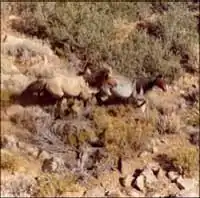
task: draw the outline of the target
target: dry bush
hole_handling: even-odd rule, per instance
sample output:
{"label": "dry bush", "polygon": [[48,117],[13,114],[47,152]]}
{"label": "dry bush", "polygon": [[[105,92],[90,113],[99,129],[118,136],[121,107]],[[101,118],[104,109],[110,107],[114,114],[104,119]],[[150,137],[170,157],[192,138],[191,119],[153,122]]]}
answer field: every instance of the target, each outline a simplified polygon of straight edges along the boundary
{"label": "dry bush", "polygon": [[195,105],[189,108],[185,113],[185,115],[183,115],[183,117],[185,121],[188,125],[191,125],[195,127],[195,126],[198,127],[200,123],[200,118],[199,107],[199,103],[197,103],[199,102],[195,103]]}
{"label": "dry bush", "polygon": [[189,176],[193,175],[198,169],[199,156],[199,152],[198,148],[193,147],[189,147],[185,146],[186,147],[175,148],[170,156],[171,157],[173,166],[179,171],[179,173],[184,175]]}
{"label": "dry bush", "polygon": [[17,171],[18,172],[25,171],[29,170],[27,169],[28,167],[28,163],[27,159],[20,155],[16,153],[14,153],[4,149],[1,149],[1,169],[4,169],[10,172],[12,172],[12,173]]}
{"label": "dry bush", "polygon": [[[147,120],[139,119],[127,114],[125,116],[121,117],[120,115],[116,115],[114,116],[109,114],[105,109],[101,108],[97,108],[95,112],[94,113],[94,118],[93,118],[96,125],[96,133],[103,137],[104,144],[106,149],[113,157],[117,157],[121,155],[128,156],[134,156],[135,153],[143,148],[143,146],[148,140],[148,138],[152,136],[154,126],[153,128],[152,124]],[[122,107],[122,111],[123,113],[123,109]]]}
{"label": "dry bush", "polygon": [[4,197],[31,197],[34,187],[36,183],[34,178],[26,173],[20,173],[10,174],[6,174],[6,171],[2,171],[1,174],[1,196]]}
{"label": "dry bush", "polygon": [[12,99],[12,93],[8,90],[1,90],[1,99],[0,97],[1,101],[1,107],[4,108],[5,108],[12,104],[13,100]]}
{"label": "dry bush", "polygon": [[71,175],[67,175],[63,177],[60,176],[55,174],[46,174],[48,173],[40,175],[37,179],[37,185],[36,189],[35,196],[40,197],[44,197],[48,196],[52,197],[56,196],[60,196],[67,191],[74,192],[72,191],[77,191],[79,186],[76,184],[76,180],[75,176]]}
{"label": "dry bush", "polygon": [[172,115],[160,115],[157,122],[157,126],[156,127],[160,135],[161,134],[176,134],[182,132],[180,131],[181,129],[181,121],[179,116],[178,116],[174,113],[170,114]]}

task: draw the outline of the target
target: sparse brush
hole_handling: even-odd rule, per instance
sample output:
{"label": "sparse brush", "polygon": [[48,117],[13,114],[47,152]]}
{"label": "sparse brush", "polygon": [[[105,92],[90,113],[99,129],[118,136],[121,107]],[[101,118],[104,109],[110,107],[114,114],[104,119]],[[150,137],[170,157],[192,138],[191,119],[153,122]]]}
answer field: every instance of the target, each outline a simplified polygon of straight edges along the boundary
{"label": "sparse brush", "polygon": [[13,172],[20,171],[24,171],[27,167],[27,163],[26,159],[19,154],[10,152],[10,151],[3,149],[1,149],[1,169],[4,169],[13,173]]}
{"label": "sparse brush", "polygon": [[194,106],[188,109],[188,111],[186,111],[185,116],[183,116],[185,119],[187,124],[194,126],[197,126],[198,127],[200,123],[200,118],[199,107],[199,103],[197,102]]}
{"label": "sparse brush", "polygon": [[1,90],[1,96],[0,101],[1,99],[0,103],[1,101],[1,106],[2,108],[7,107],[13,103],[14,102],[12,98],[13,94],[8,90]]}
{"label": "sparse brush", "polygon": [[181,125],[181,121],[179,117],[174,113],[170,114],[172,115],[160,115],[160,116],[157,122],[157,129],[160,135],[161,134],[173,134],[180,133]]}
{"label": "sparse brush", "polygon": [[180,172],[178,173],[188,176],[190,176],[196,172],[198,168],[199,156],[199,152],[198,148],[193,147],[189,147],[185,146],[186,147],[175,148],[170,156],[171,157],[173,166]]}
{"label": "sparse brush", "polygon": [[63,193],[67,191],[68,191],[72,192],[77,190],[76,180],[75,176],[69,175],[62,177],[58,175],[54,174],[46,174],[48,173],[40,175],[37,179],[37,183],[38,183],[36,192],[35,193],[36,196],[40,197],[44,197],[48,196],[52,197],[57,196],[62,196]]}
{"label": "sparse brush", "polygon": [[130,111],[129,113],[128,111],[129,115],[128,117],[127,115],[123,117],[119,116],[115,116],[109,115],[103,108],[102,110],[98,109],[96,115],[95,113],[94,118],[96,125],[96,130],[98,134],[100,130],[101,132],[101,136],[103,133],[103,136],[104,144],[109,153],[114,157],[116,157],[122,155],[128,156],[132,156],[138,151],[142,149],[144,144],[148,141],[148,138],[152,136],[153,130],[153,125],[146,120],[138,119],[130,115]]}

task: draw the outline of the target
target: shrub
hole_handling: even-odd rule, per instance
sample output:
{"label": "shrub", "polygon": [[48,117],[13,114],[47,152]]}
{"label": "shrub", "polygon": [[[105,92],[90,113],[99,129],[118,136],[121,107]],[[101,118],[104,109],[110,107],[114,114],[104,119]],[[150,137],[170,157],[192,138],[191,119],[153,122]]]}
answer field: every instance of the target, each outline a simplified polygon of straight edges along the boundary
{"label": "shrub", "polygon": [[8,171],[14,173],[12,172],[21,171],[26,171],[28,166],[28,161],[22,156],[16,153],[13,153],[7,150],[1,149],[1,169],[4,169]]}
{"label": "shrub", "polygon": [[198,127],[200,123],[200,119],[199,108],[199,103],[197,102],[196,104],[187,111],[185,116],[184,117],[186,121],[186,123],[193,126],[197,126]]}
{"label": "shrub", "polygon": [[121,109],[123,116],[119,114],[110,115],[105,109],[101,108],[97,108],[95,113],[94,114],[94,120],[96,124],[96,131],[97,135],[102,135],[103,133],[103,139],[105,147],[110,154],[110,155],[114,157],[118,157],[122,155],[129,157],[134,156],[137,152],[141,150],[145,144],[151,136],[153,132],[153,127],[152,123],[147,120],[143,119],[139,119],[133,116],[131,116],[130,111],[128,112],[123,112],[124,108],[122,106]]}
{"label": "shrub", "polygon": [[11,103],[12,105],[13,100],[12,97],[12,93],[8,90],[1,90],[1,107],[4,107],[2,108],[9,106]]}
{"label": "shrub", "polygon": [[179,117],[180,116],[178,116],[173,113],[170,115],[160,115],[158,120],[157,121],[157,129],[160,135],[161,134],[169,134],[180,133],[181,125],[181,121]]}
{"label": "shrub", "polygon": [[[197,20],[190,13],[187,3],[174,2],[157,4],[144,2],[106,2],[102,3],[94,2],[87,3],[83,2],[74,2],[38,3],[21,3],[17,5],[12,3],[8,4],[11,8],[11,13],[19,15],[23,18],[23,22],[15,23],[13,27],[19,31],[32,36],[48,39],[55,51],[61,51],[60,55],[66,55],[73,50],[81,59],[89,58],[92,63],[93,67],[99,67],[105,61],[111,65],[115,69],[119,72],[131,78],[138,74],[141,75],[145,73],[148,75],[159,73],[163,73],[171,80],[179,77],[182,71],[180,63],[180,58],[174,50],[179,44],[188,46],[192,43],[198,43]],[[148,18],[153,12],[167,10],[166,15],[161,15],[151,22],[147,30],[137,30],[137,28],[133,28],[135,22],[141,19]],[[122,31],[122,34],[127,36],[122,43],[115,42],[116,38],[116,32]]]}
{"label": "shrub", "polygon": [[46,173],[41,175],[37,178],[37,184],[38,182],[36,193],[35,191],[35,196],[41,197],[52,196],[61,196],[66,190],[73,191],[71,192],[76,191],[77,187],[75,184],[76,181],[74,176],[70,175],[69,175],[62,177],[59,176],[55,174]]}
{"label": "shrub", "polygon": [[173,166],[180,172],[178,173],[185,175],[190,176],[196,172],[194,171],[197,171],[199,159],[199,151],[197,148],[191,147],[186,147],[186,146],[184,147],[176,148],[171,155],[172,161]]}

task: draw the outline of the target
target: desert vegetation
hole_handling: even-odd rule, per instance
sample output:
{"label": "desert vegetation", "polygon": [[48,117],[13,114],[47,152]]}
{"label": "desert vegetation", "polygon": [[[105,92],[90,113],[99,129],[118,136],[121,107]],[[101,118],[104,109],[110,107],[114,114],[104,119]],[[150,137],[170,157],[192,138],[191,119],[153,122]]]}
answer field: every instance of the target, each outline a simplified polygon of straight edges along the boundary
{"label": "desert vegetation", "polygon": [[[114,171],[122,172],[124,161],[134,161],[134,168],[138,163],[146,164],[152,160],[157,161],[164,171],[174,171],[182,177],[194,177],[198,167],[198,157],[199,149],[196,144],[191,142],[191,137],[195,138],[195,142],[199,140],[199,69],[199,2],[193,1],[189,2],[19,2],[1,2],[1,30],[2,34],[1,43],[2,48],[1,55],[1,116],[2,131],[1,138],[1,170],[7,174],[24,172],[28,173],[29,161],[37,161],[38,168],[34,175],[34,184],[31,190],[27,190],[30,196],[79,196],[78,192],[82,195],[89,196],[87,182],[94,180],[93,189],[100,182],[102,187],[105,181],[99,181],[102,173],[110,174]],[[103,105],[98,105],[94,99],[86,107],[81,98],[72,97],[58,102],[45,92],[42,96],[25,90],[31,83],[43,78],[62,75],[74,76],[84,69],[86,65],[92,72],[105,66],[111,67],[113,71],[132,80],[138,77],[154,77],[161,73],[168,85],[167,93],[156,89],[147,94],[147,110],[143,113],[131,104]],[[4,194],[22,196],[22,192],[16,192],[3,185],[4,189]],[[67,90],[77,93],[82,92],[71,87],[69,80]],[[161,165],[165,160],[168,165],[166,170]],[[138,187],[145,197],[151,195],[143,191]],[[106,192],[110,191],[109,187],[104,187]],[[177,139],[180,143],[179,148],[176,144]],[[1,183],[8,182],[3,178]],[[95,196],[102,195],[98,191]],[[22,96],[16,98],[17,94]]]}

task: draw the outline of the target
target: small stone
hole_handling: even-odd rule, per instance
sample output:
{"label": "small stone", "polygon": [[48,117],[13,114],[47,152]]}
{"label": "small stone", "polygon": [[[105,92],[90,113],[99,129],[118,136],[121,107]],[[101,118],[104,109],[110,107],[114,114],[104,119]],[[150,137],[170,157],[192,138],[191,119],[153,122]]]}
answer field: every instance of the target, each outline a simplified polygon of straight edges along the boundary
{"label": "small stone", "polygon": [[180,190],[175,183],[170,183],[168,187],[168,194],[172,195],[176,195]]}
{"label": "small stone", "polygon": [[199,197],[199,191],[185,190],[181,190],[180,192],[176,194],[176,197]]}
{"label": "small stone", "polygon": [[102,187],[98,186],[99,187],[96,187],[87,191],[84,196],[85,197],[104,197],[105,193],[104,189]]}
{"label": "small stone", "polygon": [[127,195],[131,197],[145,197],[145,195],[141,192],[133,188],[129,188],[125,190]]}
{"label": "small stone", "polygon": [[146,167],[141,174],[144,175],[146,183],[150,184],[154,182],[157,182],[157,179],[153,173],[153,172],[150,168]]}
{"label": "small stone", "polygon": [[127,197],[125,195],[120,192],[120,190],[114,190],[112,191],[111,191],[107,193],[106,194],[107,197]]}
{"label": "small stone", "polygon": [[145,157],[146,157],[151,153],[147,151],[144,151],[140,153],[139,156],[140,157],[144,158]]}
{"label": "small stone", "polygon": [[185,189],[190,190],[190,189],[194,188],[194,187],[196,183],[197,182],[193,179],[189,179],[189,178],[184,179],[180,176],[181,177],[177,178],[177,182],[176,180],[177,185],[179,188],[180,189]]}
{"label": "small stone", "polygon": [[55,162],[57,161],[54,161],[53,157],[49,159],[45,159],[42,166],[42,171],[47,172],[55,172],[58,167],[57,163]]}
{"label": "small stone", "polygon": [[158,147],[154,146],[153,145],[152,152],[153,153],[157,153],[158,151]]}
{"label": "small stone", "polygon": [[165,138],[161,138],[160,141],[162,143],[167,144],[167,140]]}
{"label": "small stone", "polygon": [[46,151],[45,150],[41,151],[38,155],[39,155],[39,159],[43,160],[48,159],[51,157],[49,153]]}
{"label": "small stone", "polygon": [[179,174],[178,173],[173,171],[169,171],[168,174],[167,174],[169,179],[173,182],[179,177]]}
{"label": "small stone", "polygon": [[17,148],[17,144],[18,144],[16,139],[17,138],[11,135],[4,135],[1,142],[1,147],[4,148],[13,148],[11,149],[16,148]]}
{"label": "small stone", "polygon": [[150,162],[152,163],[149,163],[146,167],[151,169],[154,173],[154,174],[159,172],[160,168],[160,165],[159,164],[155,162]]}
{"label": "small stone", "polygon": [[125,176],[125,177],[121,179],[121,182],[124,187],[130,187],[132,185],[133,179],[132,175],[129,175]]}
{"label": "small stone", "polygon": [[145,182],[144,184],[145,179],[144,175],[139,175],[141,176],[138,176],[135,182],[135,186],[141,191],[144,192],[145,188]]}
{"label": "small stone", "polygon": [[133,171],[134,161],[121,159],[121,162],[120,167],[121,165],[120,169],[122,174],[125,175],[133,174],[134,170]]}
{"label": "small stone", "polygon": [[39,149],[37,147],[33,147],[29,146],[26,148],[26,150],[28,153],[29,154],[35,157],[37,157],[39,152]]}
{"label": "small stone", "polygon": [[9,107],[6,111],[7,116],[10,117],[18,113],[23,111],[25,109],[20,105],[13,105]]}

